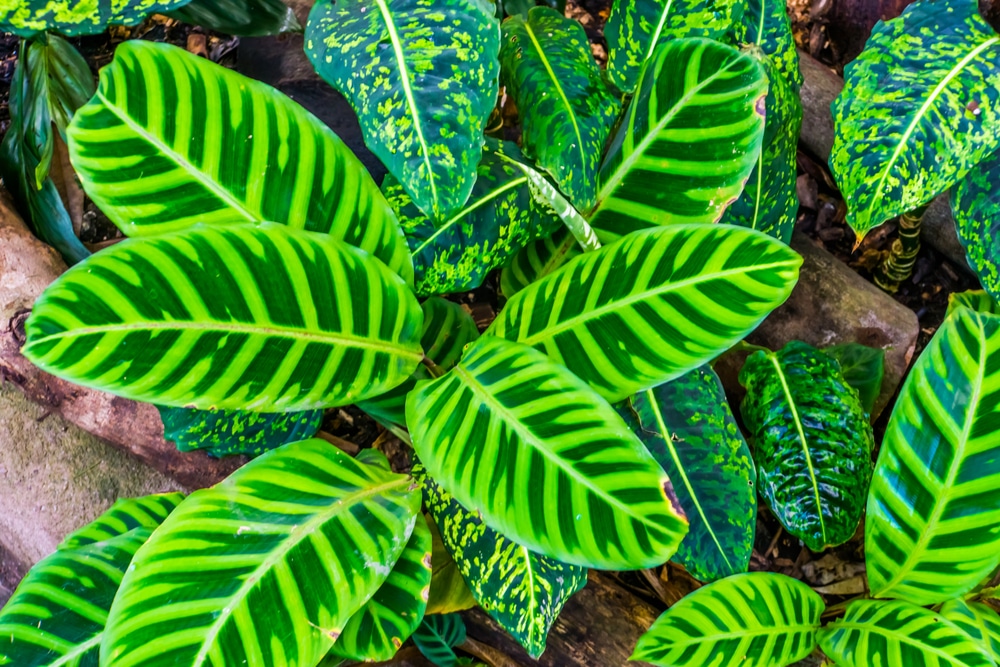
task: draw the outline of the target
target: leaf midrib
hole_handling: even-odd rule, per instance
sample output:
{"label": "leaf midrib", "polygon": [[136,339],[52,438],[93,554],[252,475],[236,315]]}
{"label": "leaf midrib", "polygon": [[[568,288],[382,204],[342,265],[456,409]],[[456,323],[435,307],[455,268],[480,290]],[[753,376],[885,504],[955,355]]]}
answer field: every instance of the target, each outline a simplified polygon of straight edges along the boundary
{"label": "leaf midrib", "polygon": [[741,632],[713,633],[697,637],[689,637],[690,641],[676,641],[672,642],[671,646],[684,646],[694,644],[701,644],[705,643],[706,639],[714,640],[734,639],[750,637],[792,634],[807,633],[812,633],[819,629],[817,625],[796,624],[798,625],[783,625],[779,627],[769,628],[762,628],[758,630],[750,629]]}
{"label": "leaf midrib", "polygon": [[[957,667],[966,667],[966,662],[956,662],[951,652],[943,650],[925,643],[914,640],[908,635],[894,629],[885,628],[871,623],[858,623],[841,620],[829,626],[830,631],[842,629],[881,635],[890,638],[894,638],[901,643],[928,650],[935,655],[945,659],[948,663]],[[917,617],[916,621],[908,621],[907,624],[921,620]],[[975,643],[970,637],[968,641]],[[956,625],[957,631],[962,632]],[[950,621],[946,622],[954,626]]]}

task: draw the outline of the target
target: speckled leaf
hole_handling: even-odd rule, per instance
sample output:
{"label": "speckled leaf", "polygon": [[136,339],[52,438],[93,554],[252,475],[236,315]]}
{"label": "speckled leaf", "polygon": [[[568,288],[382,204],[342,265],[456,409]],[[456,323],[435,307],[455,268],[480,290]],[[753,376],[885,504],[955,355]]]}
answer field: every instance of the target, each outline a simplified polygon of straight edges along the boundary
{"label": "speckled leaf", "polygon": [[359,118],[366,145],[376,154],[425,214],[436,220],[444,220],[464,205],[472,190],[483,143],[483,130],[495,104],[498,91],[499,28],[493,4],[485,0],[335,0],[319,0],[312,9],[306,31],[305,49],[319,75],[340,91],[353,106]]}
{"label": "speckled leaf", "polygon": [[147,16],[183,6],[191,0],[0,0],[0,32],[11,32],[23,36],[29,36],[41,31],[55,31],[69,36],[90,35],[103,32],[109,24],[135,25]]}
{"label": "speckled leaf", "polygon": [[855,390],[846,383],[836,361],[805,343],[794,340],[777,353],[758,351],[750,356],[740,374],[740,383],[748,389],[741,407],[745,423],[751,434],[758,473],[758,489],[772,511],[788,532],[802,540],[814,553],[842,543],[852,537],[859,523],[872,471],[871,453],[874,446],[872,430]]}
{"label": "speckled leaf", "polygon": [[1000,71],[994,66],[1000,57],[1000,38],[979,14],[976,0],[919,0],[908,7],[899,18],[877,24],[862,54],[845,68],[845,87],[833,105],[836,137],[830,158],[830,166],[849,207],[847,221],[861,239],[871,228],[927,202],[958,181],[967,171],[1000,146]]}
{"label": "speckled leaf", "polygon": [[588,570],[534,553],[510,540],[487,526],[477,514],[468,510],[426,475],[421,465],[412,472],[423,483],[425,502],[440,531],[445,546],[451,554],[477,602],[515,639],[536,659],[544,650],[548,631],[568,599],[586,585]]}
{"label": "speckled leaf", "polygon": [[605,242],[636,230],[658,225],[689,222],[708,223],[719,221],[727,205],[738,198],[756,162],[762,144],[767,79],[761,64],[752,56],[715,41],[699,38],[671,40],[658,48],[644,68],[628,112],[616,132],[599,174],[598,206],[591,214],[591,223]]}
{"label": "speckled leaf", "polygon": [[428,512],[424,515],[432,536],[432,576],[426,614],[442,614],[460,611],[474,607],[477,603],[458,566],[445,545],[434,520]]}
{"label": "speckled leaf", "polygon": [[[755,44],[778,71],[780,79],[788,83],[792,91],[796,94],[804,81],[799,67],[798,56],[789,18],[786,3],[781,0],[743,0],[743,15],[734,19],[730,33],[730,38],[739,45]],[[771,114],[771,106],[767,113]]]}
{"label": "speckled leaf", "polygon": [[839,363],[842,375],[845,381],[858,392],[860,402],[867,414],[871,415],[877,398],[880,392],[884,375],[885,355],[885,350],[866,346],[856,343],[846,343],[825,348],[821,351]]}
{"label": "speckled leaf", "polygon": [[948,302],[948,307],[946,317],[950,317],[957,309],[964,307],[976,312],[1000,315],[1000,305],[990,297],[988,293],[982,290],[968,290],[968,291],[953,293],[949,295]]}
{"label": "speckled leaf", "polygon": [[92,522],[66,536],[58,548],[63,549],[73,549],[84,545],[107,540],[124,534],[134,529],[140,528],[152,531],[159,526],[184,498],[184,494],[173,492],[118,500],[106,511]]}
{"label": "speckled leaf", "polygon": [[453,293],[478,288],[489,272],[507,262],[524,246],[535,239],[551,233],[559,224],[559,218],[532,197],[528,176],[511,161],[522,158],[516,145],[488,138],[477,170],[478,176],[471,196],[464,206],[444,221],[437,222],[422,213],[399,182],[391,176],[386,177],[382,190],[400,220],[414,261],[417,292],[422,295]]}
{"label": "speckled leaf", "polygon": [[945,603],[940,610],[940,615],[960,628],[992,657],[996,662],[1000,663],[1000,615],[990,606],[981,602],[968,602],[962,599],[954,599]]}
{"label": "speckled leaf", "polygon": [[460,663],[453,649],[466,641],[466,630],[464,622],[457,613],[426,616],[413,635],[414,642],[423,655],[438,667],[454,667]]}
{"label": "speckled leaf", "polygon": [[158,406],[159,412],[164,425],[164,438],[174,443],[181,452],[205,449],[211,456],[218,457],[240,454],[251,456],[257,456],[284,444],[310,438],[319,430],[323,416],[323,410],[276,413],[251,412],[238,410],[204,410]]}
{"label": "speckled leaf", "polygon": [[1000,298],[1000,227],[1000,190],[997,186],[1000,181],[1000,150],[973,167],[951,192],[951,206],[959,238],[966,252],[969,265],[976,271],[981,285],[995,300]]}
{"label": "speckled leaf", "polygon": [[700,37],[715,39],[722,38],[730,27],[734,12],[738,14],[742,7],[733,0],[614,0],[604,31],[608,46],[608,59],[607,74],[610,81],[624,92],[632,92],[635,88],[643,65],[652,55],[656,47],[671,38]]}
{"label": "speckled leaf", "polygon": [[560,227],[549,236],[529,244],[514,256],[501,273],[500,287],[503,294],[508,299],[528,285],[561,267],[566,261],[582,253],[578,243],[566,227]]}
{"label": "speckled leaf", "polygon": [[673,559],[702,581],[712,581],[746,571],[753,548],[757,508],[756,473],[749,449],[732,414],[719,378],[709,366],[701,366],[672,381],[638,394],[619,407],[619,411],[674,483],[675,494],[690,523],[690,529]]}
{"label": "speckled leaf", "polygon": [[547,171],[577,208],[588,209],[595,203],[597,173],[605,144],[621,106],[618,99],[605,84],[591,51],[587,36],[579,22],[547,7],[535,7],[530,10],[527,19],[514,15],[502,23],[503,37],[500,58],[504,84],[519,110],[522,127],[522,146],[526,155]]}

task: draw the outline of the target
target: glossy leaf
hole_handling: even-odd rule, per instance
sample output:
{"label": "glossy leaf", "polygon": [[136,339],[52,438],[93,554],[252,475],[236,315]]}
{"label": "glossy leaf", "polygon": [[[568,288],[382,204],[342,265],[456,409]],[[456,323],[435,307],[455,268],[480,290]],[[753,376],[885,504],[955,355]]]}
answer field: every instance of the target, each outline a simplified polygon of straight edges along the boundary
{"label": "glossy leaf", "polygon": [[431,534],[425,521],[418,517],[408,543],[386,579],[368,602],[350,618],[331,652],[342,657],[360,661],[384,661],[390,659],[420,624],[427,604],[431,575]]}
{"label": "glossy leaf", "polygon": [[119,242],[62,275],[40,296],[26,325],[27,341],[22,352],[40,368],[74,382],[138,400],[202,409],[305,410],[345,404],[386,391],[410,375],[423,355],[417,340],[423,318],[417,302],[403,280],[363,252],[323,236],[272,225],[202,227],[175,234]]}
{"label": "glossy leaf", "polygon": [[697,589],[664,612],[639,640],[631,659],[669,667],[702,667],[710,664],[714,667],[783,667],[806,657],[815,647],[815,636],[824,607],[823,599],[803,583],[778,573],[754,572],[730,577]]}
{"label": "glossy leaf", "polygon": [[460,663],[453,649],[466,641],[466,631],[464,623],[460,616],[456,614],[426,616],[413,636],[414,642],[423,655],[438,667],[453,667]]}
{"label": "glossy leaf", "polygon": [[853,536],[860,520],[872,470],[873,433],[857,393],[845,380],[836,361],[806,343],[793,341],[777,353],[758,351],[748,358],[740,374],[740,382],[748,390],[741,407],[744,421],[751,434],[758,473],[758,489],[775,516],[790,534],[801,539],[814,553],[844,543]]}
{"label": "glossy leaf", "polygon": [[411,250],[415,267],[417,292],[422,295],[461,292],[479,287],[490,271],[504,264],[525,245],[559,227],[559,218],[532,197],[528,176],[504,155],[520,158],[520,153],[514,144],[487,139],[482,158],[477,169],[478,176],[470,198],[464,206],[444,221],[436,222],[422,213],[398,181],[389,175],[383,184],[383,192],[398,216]]}
{"label": "glossy leaf", "polygon": [[1000,56],[1000,38],[980,16],[976,0],[919,0],[908,7],[899,18],[877,24],[862,54],[845,68],[845,87],[833,105],[836,135],[829,163],[848,205],[847,221],[860,238],[886,220],[916,208],[959,181],[974,166],[1000,146],[1000,77],[993,66]]}
{"label": "glossy leaf", "polygon": [[944,322],[916,361],[902,387],[884,436],[871,487],[867,508],[865,545],[868,580],[873,596],[900,598],[922,605],[940,602],[966,593],[1000,565],[1000,461],[996,447],[996,407],[1000,395],[1000,317],[959,308]]}
{"label": "glossy leaf", "polygon": [[956,292],[949,295],[946,317],[950,317],[954,312],[964,307],[976,312],[987,314],[1000,315],[1000,306],[992,299],[988,293],[982,290],[970,290],[962,292]]}
{"label": "glossy leaf", "polygon": [[525,18],[513,16],[503,22],[503,40],[500,59],[506,89],[519,111],[522,129],[522,144],[525,154],[546,170],[577,207],[585,209],[594,206],[596,193],[595,182],[604,147],[621,107],[619,100],[604,83],[600,70],[592,55],[588,39],[580,23],[549,7],[534,7]]}
{"label": "glossy leaf", "polygon": [[731,412],[720,380],[708,366],[701,366],[674,380],[633,396],[619,411],[673,482],[678,501],[690,523],[690,529],[674,558],[698,580],[711,581],[747,571],[753,547],[757,509],[756,473],[750,451]]}
{"label": "glossy leaf", "polygon": [[955,624],[989,654],[994,661],[1000,661],[1000,617],[994,609],[988,605],[980,602],[967,602],[961,599],[954,599],[945,603],[941,608],[940,613],[943,618]]}
{"label": "glossy leaf", "polygon": [[995,185],[1000,177],[1000,152],[993,154],[971,168],[967,175],[958,182],[951,195],[951,206],[959,238],[966,252],[968,263],[977,273],[980,284],[994,300],[1000,299],[1000,219],[1000,196]]}
{"label": "glossy leaf", "polygon": [[430,514],[425,515],[432,537],[432,576],[427,605],[426,614],[442,614],[466,610],[475,606],[477,602],[452,556],[444,544],[439,529]]}
{"label": "glossy leaf", "polygon": [[86,191],[105,214],[128,236],[157,235],[186,228],[196,223],[218,224],[270,221],[309,231],[323,232],[367,251],[410,282],[412,269],[407,246],[390,207],[358,159],[327,126],[276,90],[169,45],[133,40],[118,46],[113,63],[102,70],[97,96],[77,114],[69,132],[70,156]]}
{"label": "glossy leaf", "polygon": [[98,542],[104,542],[138,529],[143,529],[150,532],[156,529],[184,498],[183,493],[173,492],[118,500],[106,511],[92,522],[66,536],[60,544],[58,549],[74,549]]}
{"label": "glossy leaf", "polygon": [[565,227],[561,227],[551,234],[528,245],[515,255],[513,259],[503,269],[500,282],[501,292],[508,299],[526,286],[559,268],[570,259],[583,253],[575,239]]}
{"label": "glossy leaf", "polygon": [[[419,385],[407,399],[407,417],[414,448],[433,479],[467,508],[480,514],[487,525],[530,550],[571,564],[608,569],[631,569],[661,564],[674,554],[688,524],[671,504],[671,482],[614,410],[580,379],[528,346],[485,335],[467,349],[460,363],[440,379]],[[559,512],[552,511],[553,502],[559,502]]]}
{"label": "glossy leaf", "polygon": [[289,32],[300,32],[302,28],[292,10],[281,0],[191,0],[181,8],[166,13],[171,18],[218,32],[240,36],[257,36],[274,35]]}
{"label": "glossy leaf", "polygon": [[534,658],[538,658],[544,650],[549,629],[570,597],[587,584],[587,570],[532,552],[489,527],[477,513],[469,511],[431,479],[420,466],[414,468],[413,474],[423,483],[425,502],[441,532],[444,545],[454,559],[476,601],[488,613]]}
{"label": "glossy leaf", "polygon": [[847,343],[824,348],[822,351],[825,355],[834,359],[839,363],[842,376],[849,386],[857,391],[862,406],[867,414],[872,415],[875,403],[880,393],[884,376],[885,350],[854,343]]}
{"label": "glossy leaf", "polygon": [[23,36],[30,36],[38,32],[52,31],[71,36],[99,34],[110,24],[135,25],[150,14],[161,13],[172,8],[182,6],[191,0],[14,0],[0,4],[0,32],[11,32]]}
{"label": "glossy leaf", "polygon": [[845,616],[822,629],[819,634],[819,643],[824,653],[833,660],[838,667],[867,667],[871,665],[886,664],[917,665],[924,667],[985,667],[994,665],[992,658],[957,626],[931,611],[902,601],[857,600],[850,603]]}
{"label": "glossy leaf", "polygon": [[561,268],[515,294],[488,331],[493,334],[533,346],[570,369],[611,402],[671,380],[708,361],[751,332],[764,317],[787,298],[797,278],[801,258],[781,242],[757,232],[738,227],[693,224],[659,227],[634,233],[613,244],[572,259]]}
{"label": "glossy leaf", "polygon": [[314,665],[320,661],[355,612],[376,592],[401,554],[418,518],[420,498],[408,477],[356,461],[325,441],[315,439],[287,445],[253,460],[217,486],[194,492],[172,513],[136,556],[111,610],[101,650],[105,667],[202,666],[245,663]]}
{"label": "glossy leaf", "polygon": [[[742,45],[752,44],[758,47],[760,51],[777,70],[778,76],[770,78],[773,84],[776,80],[784,81],[795,94],[803,84],[803,78],[799,67],[798,56],[789,18],[787,4],[778,0],[745,0],[742,16],[735,17],[729,34],[735,43]],[[773,108],[769,106],[767,112],[770,117]]]}
{"label": "glossy leaf", "polygon": [[323,417],[323,410],[311,410],[300,412],[261,413],[238,410],[203,410],[159,406],[159,412],[164,425],[164,438],[174,443],[181,452],[205,449],[211,456],[220,457],[237,454],[256,456],[287,443],[294,442],[312,437],[320,428]]}
{"label": "glossy leaf", "polygon": [[652,58],[656,47],[673,38],[702,37],[715,40],[723,37],[729,28],[736,4],[733,0],[614,0],[604,32],[608,46],[608,59],[607,74],[610,81],[624,92],[632,92],[636,87],[643,65]]}
{"label": "glossy leaf", "polygon": [[752,56],[711,40],[693,38],[671,41],[657,48],[644,68],[632,102],[613,139],[599,174],[598,204],[590,219],[604,241],[655,225],[719,221],[726,207],[738,198],[761,150],[767,78],[760,64]]}
{"label": "glossy leaf", "polygon": [[466,203],[476,179],[476,168],[481,156],[484,128],[497,99],[500,38],[493,4],[482,0],[450,0],[443,2],[421,0],[319,0],[312,9],[306,31],[306,52],[320,76],[344,94],[357,113],[366,144],[427,216],[440,221],[452,215]]}

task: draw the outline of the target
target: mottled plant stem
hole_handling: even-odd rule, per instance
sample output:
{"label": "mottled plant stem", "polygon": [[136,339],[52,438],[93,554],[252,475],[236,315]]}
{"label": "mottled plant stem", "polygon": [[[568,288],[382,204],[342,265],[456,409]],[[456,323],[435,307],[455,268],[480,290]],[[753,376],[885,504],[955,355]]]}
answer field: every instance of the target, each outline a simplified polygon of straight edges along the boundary
{"label": "mottled plant stem", "polygon": [[898,237],[893,241],[888,254],[875,272],[874,277],[875,283],[886,292],[894,293],[898,290],[900,283],[910,277],[920,248],[920,222],[927,208],[926,204],[900,216],[898,228]]}

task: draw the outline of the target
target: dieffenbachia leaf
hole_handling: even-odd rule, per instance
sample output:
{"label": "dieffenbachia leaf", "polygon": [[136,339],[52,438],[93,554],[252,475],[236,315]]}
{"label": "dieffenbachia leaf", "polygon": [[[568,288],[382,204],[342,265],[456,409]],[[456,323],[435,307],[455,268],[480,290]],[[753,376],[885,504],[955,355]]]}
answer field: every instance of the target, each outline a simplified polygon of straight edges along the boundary
{"label": "dieffenbachia leaf", "polygon": [[1000,305],[990,297],[988,293],[982,290],[970,290],[962,292],[958,292],[950,294],[948,300],[948,306],[946,318],[951,316],[953,312],[964,307],[976,312],[989,314],[1000,315]]}
{"label": "dieffenbachia leaf", "polygon": [[1000,299],[1000,192],[996,186],[1000,179],[1000,150],[974,166],[954,187],[951,194],[951,206],[959,238],[965,250],[969,265],[976,271],[981,285],[994,300]]}
{"label": "dieffenbachia leaf", "polygon": [[670,480],[610,405],[579,378],[531,347],[487,335],[472,343],[457,366],[442,377],[420,385],[407,397],[407,417],[414,448],[433,479],[467,508],[480,514],[487,525],[528,549],[570,564],[607,569],[630,569],[660,565],[673,555],[689,526],[673,505]]}
{"label": "dieffenbachia leaf", "polygon": [[587,569],[535,553],[505,537],[485,524],[477,514],[466,509],[453,497],[427,476],[422,466],[415,466],[413,475],[423,483],[425,502],[439,529],[445,548],[449,551],[477,602],[535,659],[544,651],[548,631],[568,599],[587,584]]}
{"label": "dieffenbachia leaf", "polygon": [[158,406],[159,412],[164,425],[164,438],[174,443],[180,452],[204,449],[212,456],[219,457],[238,454],[256,456],[285,444],[309,438],[316,434],[322,424],[323,410],[271,413],[236,410],[204,410]]}
{"label": "dieffenbachia leaf", "polygon": [[454,667],[460,664],[458,658],[453,649],[466,641],[466,630],[464,622],[457,613],[432,615],[425,617],[413,635],[413,641],[422,654],[438,667]]}
{"label": "dieffenbachia leaf", "polygon": [[10,32],[25,37],[46,31],[58,32],[68,36],[91,35],[103,32],[110,24],[135,25],[149,15],[180,7],[191,0],[7,0],[0,4],[0,32]]}
{"label": "dieffenbachia leaf", "polygon": [[429,513],[425,515],[432,537],[432,576],[427,605],[426,614],[442,614],[460,611],[474,607],[477,603],[458,566],[445,545],[437,525]]}
{"label": "dieffenbachia leaf", "polygon": [[77,113],[68,134],[71,159],[89,196],[127,236],[158,235],[202,223],[276,222],[293,228],[324,233],[369,252],[412,283],[412,265],[406,243],[393,212],[359,160],[331,130],[279,91],[169,45],[133,40],[117,47],[112,64],[102,70],[97,95]]}
{"label": "dieffenbachia leaf", "polygon": [[767,78],[761,65],[750,55],[707,38],[674,39],[657,48],[644,67],[628,111],[615,134],[599,173],[597,206],[589,219],[604,242],[650,226],[690,222],[718,222],[727,206],[739,197],[759,155],[763,134]]}
{"label": "dieffenbachia leaf", "polygon": [[383,192],[397,214],[411,251],[415,268],[417,293],[423,295],[453,293],[478,288],[491,270],[504,264],[528,243],[553,231],[559,224],[559,220],[551,210],[536,201],[532,194],[528,176],[512,161],[521,157],[516,145],[487,139],[477,171],[478,176],[469,199],[460,209],[443,221],[437,222],[422,213],[399,182],[389,175],[383,184]]}
{"label": "dieffenbachia leaf", "polygon": [[46,371],[76,383],[135,399],[178,407],[191,406],[199,409],[308,410],[352,403],[395,387],[409,376],[423,357],[418,337],[423,317],[418,303],[404,280],[366,253],[324,236],[277,225],[200,226],[178,233],[121,242],[97,254],[63,274],[39,297],[27,322],[24,355]]}
{"label": "dieffenbachia leaf", "polygon": [[[987,652],[956,625],[934,612],[903,601],[857,600],[849,603],[845,616],[820,630],[818,637],[821,650],[840,667],[869,667],[882,664],[919,665],[923,667],[991,667],[995,664]],[[898,663],[888,661],[891,656],[897,656]]]}
{"label": "dieffenbachia leaf", "polygon": [[354,460],[327,442],[315,439],[287,445],[258,457],[213,488],[196,491],[182,502],[136,555],[111,609],[101,648],[102,662],[108,667],[132,667],[136,665],[182,665],[193,667],[227,664],[316,665],[327,652],[351,616],[381,587],[404,548],[419,517],[420,495],[411,478]]}
{"label": "dieffenbachia leaf", "polygon": [[483,131],[496,102],[498,89],[500,33],[493,3],[483,0],[451,0],[447,3],[419,0],[319,0],[312,9],[306,31],[306,52],[319,75],[346,96],[358,115],[365,143],[402,185],[421,211],[434,220],[444,220],[464,206],[472,190],[483,144]]}
{"label": "dieffenbachia leaf", "polygon": [[218,32],[239,36],[258,36],[275,35],[288,32],[300,32],[302,29],[292,9],[281,0],[191,0],[181,8],[164,13],[171,18]]}
{"label": "dieffenbachia leaf", "polygon": [[945,320],[914,365],[904,383],[886,430],[870,489],[865,526],[865,550],[869,585],[873,596],[899,598],[923,605],[940,602],[964,594],[1000,566],[1000,460],[996,453],[996,407],[1000,399],[1000,316],[958,308]]}
{"label": "dieffenbachia leaf", "polygon": [[529,284],[553,272],[569,260],[582,252],[576,240],[564,226],[549,235],[528,245],[516,254],[512,260],[503,269],[500,282],[501,292],[508,299]]}
{"label": "dieffenbachia leaf", "polygon": [[634,90],[644,64],[652,57],[656,47],[670,39],[693,37],[721,39],[730,28],[734,12],[741,9],[734,0],[614,0],[604,32],[608,45],[608,59],[607,74],[610,81],[622,91],[628,93]]}
{"label": "dieffenbachia leaf", "polygon": [[991,656],[994,661],[1000,662],[1000,615],[989,605],[979,602],[968,602],[959,598],[947,601],[940,609],[940,613],[943,618],[953,623],[961,629]]}
{"label": "dieffenbachia leaf", "polygon": [[638,393],[618,409],[673,482],[678,501],[690,523],[690,529],[674,558],[699,580],[712,581],[746,571],[753,548],[757,510],[756,473],[749,449],[730,409],[720,380],[708,366],[702,366],[658,387]]}
{"label": "dieffenbachia leaf", "polygon": [[854,343],[847,343],[824,348],[821,352],[839,362],[842,375],[847,384],[857,391],[862,406],[867,414],[872,415],[875,403],[881,390],[884,374],[885,350]]}
{"label": "dieffenbachia leaf", "polygon": [[522,144],[525,154],[547,171],[576,207],[587,210],[594,205],[596,193],[595,182],[604,146],[621,107],[619,100],[604,83],[598,66],[593,57],[588,39],[580,23],[549,7],[533,7],[525,18],[513,16],[502,23],[503,35],[500,59],[506,90],[512,97],[519,111],[522,127]]}
{"label": "dieffenbachia leaf", "polygon": [[836,136],[829,163],[848,205],[847,221],[860,238],[885,221],[920,206],[959,181],[972,168],[1000,146],[1000,73],[994,65],[1000,57],[1000,36],[981,18],[976,0],[919,0],[908,6],[899,18],[877,24],[861,55],[845,67],[845,87],[833,105]]}
{"label": "dieffenbachia leaf", "polygon": [[740,374],[740,382],[748,390],[741,407],[745,423],[752,436],[758,473],[758,489],[775,516],[790,534],[801,539],[814,553],[843,543],[852,537],[860,521],[872,468],[873,433],[856,391],[847,384],[836,361],[809,345],[794,340],[777,353],[757,351],[748,358]]}
{"label": "dieffenbachia leaf", "polygon": [[535,347],[580,377],[613,403],[680,376],[710,360],[752,331],[770,311],[785,301],[796,281],[801,258],[781,242],[753,230],[723,225],[690,224],[661,226],[633,233],[612,244],[571,259],[561,268],[524,288],[512,297],[487,332]]}
{"label": "dieffenbachia leaf", "polygon": [[[803,82],[786,3],[779,0],[746,0],[743,4],[743,13],[741,17],[735,17],[729,34],[730,38],[739,45],[754,44],[778,72],[772,80],[778,79],[785,81],[794,93],[798,92]],[[770,116],[772,109],[769,105],[766,112]]]}
{"label": "dieffenbachia leaf", "polygon": [[104,513],[87,525],[66,536],[58,548],[63,549],[74,549],[86,545],[113,539],[136,529],[155,530],[183,499],[184,494],[173,492],[126,499],[119,499]]}
{"label": "dieffenbachia leaf", "polygon": [[784,667],[805,657],[814,650],[824,604],[822,598],[805,584],[781,574],[765,572],[755,572],[731,576],[698,589],[665,611],[639,640],[631,659],[669,667],[702,667],[710,664],[714,667]]}

